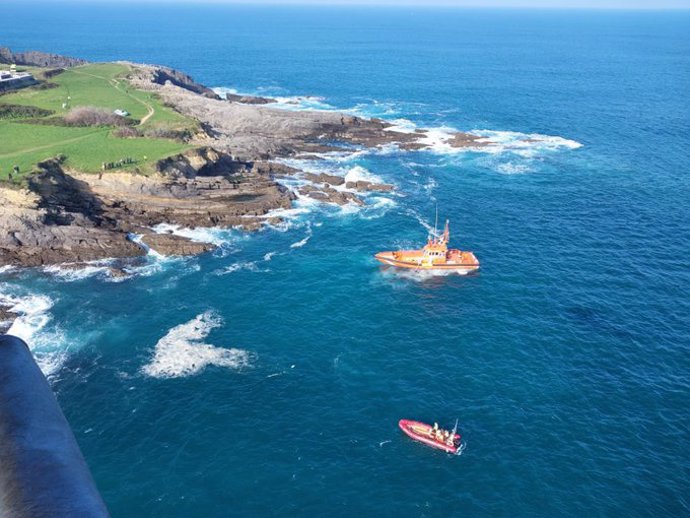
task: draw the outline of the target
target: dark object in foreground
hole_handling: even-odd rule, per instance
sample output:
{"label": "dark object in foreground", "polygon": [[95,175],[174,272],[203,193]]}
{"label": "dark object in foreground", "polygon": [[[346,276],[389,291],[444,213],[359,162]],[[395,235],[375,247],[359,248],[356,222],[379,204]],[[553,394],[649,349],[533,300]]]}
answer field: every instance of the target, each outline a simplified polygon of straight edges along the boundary
{"label": "dark object in foreground", "polygon": [[50,387],[25,343],[17,337],[6,335],[0,337],[0,516],[7,518],[28,518],[107,517],[108,513],[81,453],[71,429],[62,412]]}

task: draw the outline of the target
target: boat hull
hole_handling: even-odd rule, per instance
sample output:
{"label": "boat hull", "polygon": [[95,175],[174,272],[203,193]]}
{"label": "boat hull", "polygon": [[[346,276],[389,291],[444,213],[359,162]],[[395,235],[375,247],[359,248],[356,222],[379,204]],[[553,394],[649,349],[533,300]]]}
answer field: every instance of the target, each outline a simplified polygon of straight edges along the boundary
{"label": "boat hull", "polygon": [[[451,446],[443,442],[434,439],[432,433],[433,427],[427,424],[411,420],[403,419],[399,421],[399,426],[402,431],[411,438],[419,442],[421,442],[433,448],[442,450],[448,453],[457,454],[459,446]],[[454,441],[459,442],[461,437],[457,432],[454,436]]]}
{"label": "boat hull", "polygon": [[468,262],[451,262],[427,264],[423,264],[419,261],[409,260],[399,260],[395,258],[393,252],[382,252],[375,255],[375,258],[380,262],[386,265],[398,268],[410,269],[426,271],[455,271],[468,273],[478,270],[480,266],[478,261]]}

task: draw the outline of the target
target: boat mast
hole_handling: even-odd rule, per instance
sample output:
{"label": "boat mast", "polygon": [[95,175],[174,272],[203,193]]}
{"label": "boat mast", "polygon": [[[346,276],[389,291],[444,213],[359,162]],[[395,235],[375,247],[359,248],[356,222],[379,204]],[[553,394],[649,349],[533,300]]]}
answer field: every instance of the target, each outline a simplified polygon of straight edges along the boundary
{"label": "boat mast", "polygon": [[436,242],[438,239],[437,226],[438,228],[438,206],[436,203],[436,214],[435,218],[434,235],[434,241]]}

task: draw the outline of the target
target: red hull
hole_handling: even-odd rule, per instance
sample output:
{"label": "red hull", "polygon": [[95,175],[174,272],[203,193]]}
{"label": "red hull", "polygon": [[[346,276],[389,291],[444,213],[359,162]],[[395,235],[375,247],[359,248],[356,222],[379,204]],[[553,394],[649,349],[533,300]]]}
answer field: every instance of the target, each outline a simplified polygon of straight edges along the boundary
{"label": "red hull", "polygon": [[403,419],[399,421],[399,426],[404,433],[413,439],[434,448],[443,450],[449,453],[456,454],[459,448],[459,443],[461,438],[460,434],[454,434],[454,444],[458,443],[458,446],[451,446],[442,441],[439,441],[433,437],[433,427],[427,424],[410,420]]}

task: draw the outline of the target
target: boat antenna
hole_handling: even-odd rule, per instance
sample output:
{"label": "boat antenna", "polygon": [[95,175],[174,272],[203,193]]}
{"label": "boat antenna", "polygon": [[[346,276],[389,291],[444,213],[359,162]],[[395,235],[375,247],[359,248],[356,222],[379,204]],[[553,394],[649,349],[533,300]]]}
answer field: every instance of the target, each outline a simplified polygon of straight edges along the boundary
{"label": "boat antenna", "polygon": [[438,206],[436,203],[436,214],[435,218],[434,235],[434,236],[435,241],[438,237],[437,229],[438,225]]}

